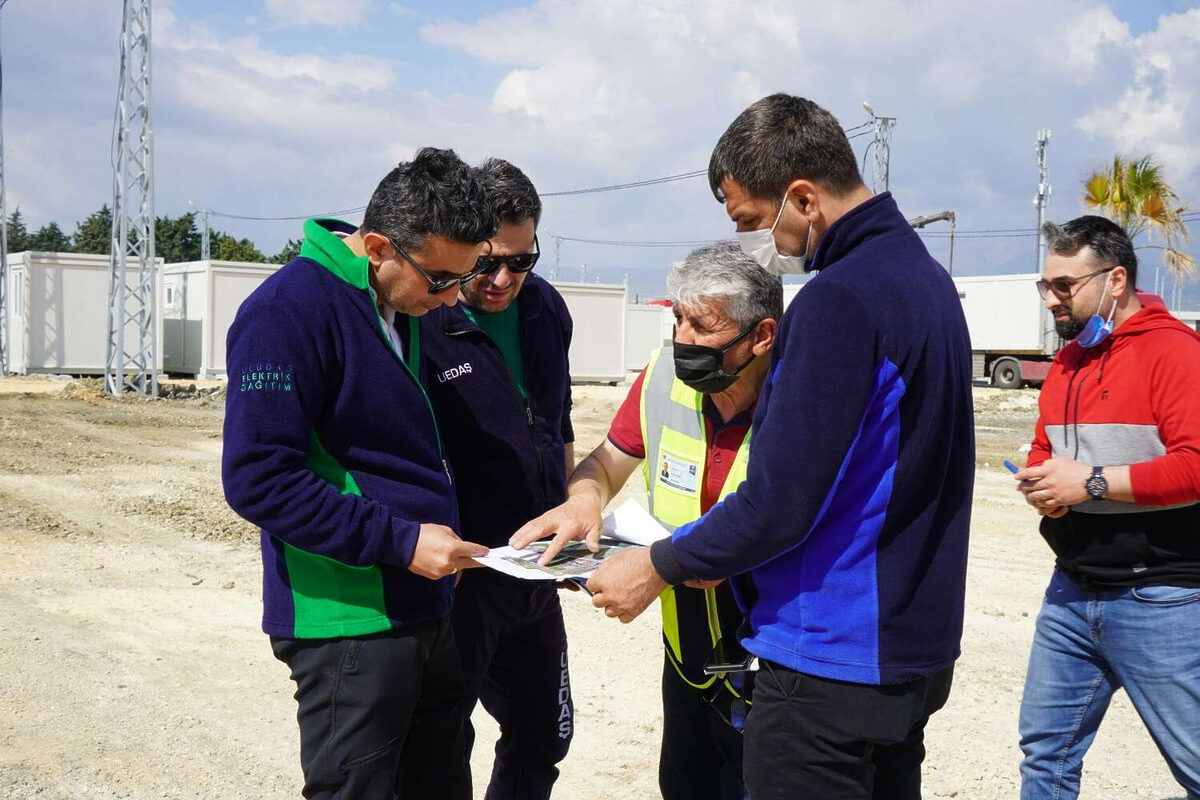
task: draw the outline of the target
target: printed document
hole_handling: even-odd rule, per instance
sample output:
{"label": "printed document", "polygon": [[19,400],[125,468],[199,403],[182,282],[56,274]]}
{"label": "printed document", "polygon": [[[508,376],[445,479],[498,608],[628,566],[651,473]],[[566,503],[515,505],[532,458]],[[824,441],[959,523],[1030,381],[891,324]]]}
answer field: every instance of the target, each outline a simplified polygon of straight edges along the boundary
{"label": "printed document", "polygon": [[617,552],[634,547],[645,547],[657,540],[668,537],[671,533],[634,500],[630,499],[604,518],[598,552],[592,553],[582,541],[569,543],[547,565],[539,565],[537,561],[545,551],[549,543],[548,539],[533,543],[521,551],[508,546],[490,549],[489,555],[476,559],[477,563],[514,577],[533,580],[585,579],[597,570],[606,558]]}

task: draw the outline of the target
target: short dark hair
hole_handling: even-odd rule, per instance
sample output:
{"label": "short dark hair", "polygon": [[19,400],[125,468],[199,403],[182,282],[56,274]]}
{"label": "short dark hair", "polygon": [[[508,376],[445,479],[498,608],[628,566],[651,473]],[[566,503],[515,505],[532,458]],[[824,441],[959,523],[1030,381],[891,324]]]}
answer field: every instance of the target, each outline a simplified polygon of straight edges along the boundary
{"label": "short dark hair", "polygon": [[728,127],[713,150],[708,169],[710,188],[718,201],[725,202],[720,186],[727,177],[744,187],[751,196],[778,200],[791,182],[798,179],[813,181],[838,194],[848,193],[863,183],[853,150],[840,124],[832,114],[810,100],[800,97],[777,93],[758,100],[743,111]]}
{"label": "short dark hair", "polygon": [[402,247],[420,251],[427,236],[443,236],[458,243],[475,244],[485,241],[496,233],[497,223],[475,170],[460,159],[453,150],[428,148],[419,149],[411,161],[400,163],[380,181],[365,210],[362,231],[384,233]]}
{"label": "short dark hair", "polygon": [[1090,248],[1099,267],[1123,266],[1128,273],[1130,286],[1137,288],[1137,259],[1131,239],[1123,228],[1107,218],[1094,215],[1084,215],[1071,220],[1060,226],[1052,222],[1046,222],[1042,227],[1048,251],[1061,256],[1073,256],[1084,247]]}
{"label": "short dark hair", "polygon": [[495,158],[488,158],[478,169],[479,176],[492,209],[500,224],[521,224],[526,220],[532,218],[536,227],[540,221],[542,205],[535,187],[528,177],[518,168],[506,160]]}

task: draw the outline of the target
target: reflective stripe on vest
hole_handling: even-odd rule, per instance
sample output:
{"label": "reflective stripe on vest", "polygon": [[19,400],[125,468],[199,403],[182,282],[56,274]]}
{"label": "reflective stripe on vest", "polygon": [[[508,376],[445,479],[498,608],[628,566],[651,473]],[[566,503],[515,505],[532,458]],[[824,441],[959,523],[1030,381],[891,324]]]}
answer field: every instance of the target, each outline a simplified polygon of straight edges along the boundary
{"label": "reflective stripe on vest", "polygon": [[[651,514],[671,530],[699,518],[707,452],[706,428],[702,412],[703,395],[675,378],[672,352],[665,348],[652,353],[643,383],[640,402],[642,434],[646,455],[643,465]],[[702,668],[722,634],[714,589],[678,593],[670,586],[661,596],[664,640],[669,658],[683,680],[696,688],[707,688],[717,680],[717,676],[705,675]],[[720,492],[720,499],[735,490],[746,477],[750,435],[748,431]]]}

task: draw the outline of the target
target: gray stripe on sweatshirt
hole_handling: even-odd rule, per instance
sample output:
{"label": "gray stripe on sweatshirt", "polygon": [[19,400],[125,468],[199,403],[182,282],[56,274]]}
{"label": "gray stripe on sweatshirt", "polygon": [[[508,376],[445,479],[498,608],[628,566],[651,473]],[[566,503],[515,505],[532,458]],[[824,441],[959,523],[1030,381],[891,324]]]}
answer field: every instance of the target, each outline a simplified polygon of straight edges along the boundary
{"label": "gray stripe on sweatshirt", "polygon": [[[1047,425],[1046,429],[1053,457],[1073,459],[1092,466],[1112,466],[1142,463],[1166,454],[1166,448],[1155,425],[1142,425],[1118,423],[1090,423],[1074,425]],[[1137,513],[1186,507],[1195,503],[1187,503],[1169,506],[1150,506],[1104,500],[1089,500],[1072,507],[1073,511],[1096,514],[1114,514]]]}

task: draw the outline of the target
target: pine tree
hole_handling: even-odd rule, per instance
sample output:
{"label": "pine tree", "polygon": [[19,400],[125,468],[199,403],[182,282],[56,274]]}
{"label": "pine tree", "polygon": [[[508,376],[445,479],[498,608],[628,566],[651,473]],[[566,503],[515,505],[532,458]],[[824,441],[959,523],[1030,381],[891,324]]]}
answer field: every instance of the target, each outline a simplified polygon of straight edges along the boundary
{"label": "pine tree", "polygon": [[280,252],[271,259],[271,263],[284,264],[289,262],[300,255],[300,251],[302,240],[294,240],[289,238],[287,242],[283,247]]}
{"label": "pine tree", "polygon": [[265,263],[267,259],[262,252],[257,249],[253,242],[246,238],[238,239],[228,234],[218,231],[212,231],[210,235],[210,244],[211,256],[213,260]]}
{"label": "pine tree", "polygon": [[188,212],[177,218],[157,217],[155,229],[155,244],[156,256],[161,257],[165,263],[174,263],[200,260],[201,254],[201,236],[195,224],[195,212]]}
{"label": "pine tree", "polygon": [[70,238],[63,232],[56,222],[51,221],[28,238],[27,249],[31,251],[58,252],[71,252]]}
{"label": "pine tree", "polygon": [[105,203],[100,209],[78,223],[72,241],[75,251],[81,253],[102,254],[109,255],[111,247],[112,224],[113,220],[111,210]]}
{"label": "pine tree", "polygon": [[18,206],[10,216],[7,225],[7,247],[9,253],[21,252],[30,249],[28,245],[28,231]]}

